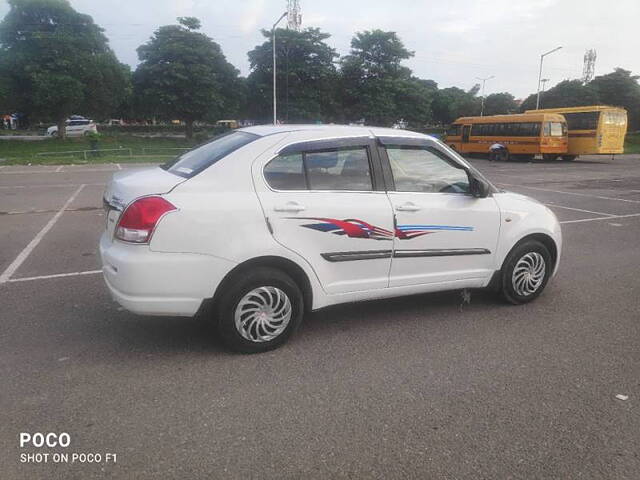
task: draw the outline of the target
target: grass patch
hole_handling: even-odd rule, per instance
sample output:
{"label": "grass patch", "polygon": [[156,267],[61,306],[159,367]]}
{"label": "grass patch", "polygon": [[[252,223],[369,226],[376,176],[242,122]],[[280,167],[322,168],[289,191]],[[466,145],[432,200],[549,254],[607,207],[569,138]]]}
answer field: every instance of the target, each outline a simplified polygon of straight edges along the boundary
{"label": "grass patch", "polygon": [[[76,153],[62,153],[66,152],[78,152],[91,150],[90,140],[85,138],[50,139],[29,141],[21,140],[0,140],[0,158],[3,164],[35,164],[39,165],[62,164],[111,163],[144,162],[161,162],[182,152],[181,148],[190,148],[196,145],[198,141],[181,138],[139,137],[122,135],[124,136],[102,136],[98,142],[98,152]],[[52,151],[53,155],[38,155],[38,154]]]}

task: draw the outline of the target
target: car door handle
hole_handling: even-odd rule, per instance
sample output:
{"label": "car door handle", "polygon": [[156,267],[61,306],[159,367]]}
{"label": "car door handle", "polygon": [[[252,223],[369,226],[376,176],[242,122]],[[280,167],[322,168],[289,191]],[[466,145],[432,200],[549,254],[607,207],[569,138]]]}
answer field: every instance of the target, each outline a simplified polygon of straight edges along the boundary
{"label": "car door handle", "polygon": [[274,210],[278,212],[297,212],[304,211],[306,207],[297,203],[298,202],[287,202],[287,203],[283,205],[279,205],[274,207]]}
{"label": "car door handle", "polygon": [[406,203],[401,205],[396,205],[395,207],[396,211],[400,211],[411,212],[418,211],[422,208],[410,202]]}

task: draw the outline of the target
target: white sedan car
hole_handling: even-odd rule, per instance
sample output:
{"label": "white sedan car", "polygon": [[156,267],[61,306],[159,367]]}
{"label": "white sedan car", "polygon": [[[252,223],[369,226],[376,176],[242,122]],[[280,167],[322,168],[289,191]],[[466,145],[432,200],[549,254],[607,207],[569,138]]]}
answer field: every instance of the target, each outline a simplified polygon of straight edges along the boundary
{"label": "white sedan car", "polygon": [[126,309],[139,314],[189,316],[209,311],[226,346],[245,353],[273,349],[286,341],[300,323],[304,312],[341,303],[454,289],[489,288],[498,291],[506,301],[519,305],[537,298],[557,269],[561,248],[561,230],[555,215],[545,206],[525,196],[498,190],[459,155],[432,137],[404,130],[362,127],[287,125],[242,128],[199,146],[163,166],[116,173],[105,191],[106,229],[99,243],[105,279],[112,296]]}
{"label": "white sedan car", "polygon": [[[89,135],[91,133],[97,133],[97,126],[93,120],[81,118],[73,118],[66,120],[65,133],[68,137]],[[47,129],[46,134],[48,136],[56,137],[58,134],[58,126],[54,125]]]}

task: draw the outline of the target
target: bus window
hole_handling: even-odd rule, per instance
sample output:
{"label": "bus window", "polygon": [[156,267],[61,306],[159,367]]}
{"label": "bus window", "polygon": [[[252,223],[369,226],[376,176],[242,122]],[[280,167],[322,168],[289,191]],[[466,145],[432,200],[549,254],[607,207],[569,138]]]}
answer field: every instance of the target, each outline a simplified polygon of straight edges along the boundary
{"label": "bus window", "polygon": [[460,136],[461,125],[454,124],[449,126],[446,131],[446,135],[451,136]]}
{"label": "bus window", "polygon": [[598,125],[599,116],[600,112],[596,111],[591,112],[586,112],[564,113],[563,114],[567,122],[569,130],[596,130]]}
{"label": "bus window", "polygon": [[544,122],[544,136],[561,137],[567,134],[566,124],[559,122]]}

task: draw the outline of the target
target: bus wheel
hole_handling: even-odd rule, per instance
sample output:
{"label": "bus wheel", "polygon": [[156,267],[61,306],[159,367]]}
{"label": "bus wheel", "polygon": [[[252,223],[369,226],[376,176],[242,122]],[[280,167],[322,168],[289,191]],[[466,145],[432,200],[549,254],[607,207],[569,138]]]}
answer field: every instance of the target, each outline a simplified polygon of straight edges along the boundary
{"label": "bus wheel", "polygon": [[559,155],[555,154],[543,154],[542,156],[544,161],[553,161],[557,159]]}
{"label": "bus wheel", "polygon": [[572,161],[574,160],[579,156],[575,155],[562,155],[562,157],[561,157],[563,161]]}
{"label": "bus wheel", "polygon": [[492,150],[490,153],[490,160],[493,161],[501,161],[508,162],[510,158],[510,156],[509,152],[506,148],[502,148],[500,149]]}

